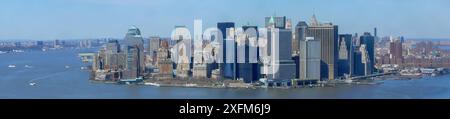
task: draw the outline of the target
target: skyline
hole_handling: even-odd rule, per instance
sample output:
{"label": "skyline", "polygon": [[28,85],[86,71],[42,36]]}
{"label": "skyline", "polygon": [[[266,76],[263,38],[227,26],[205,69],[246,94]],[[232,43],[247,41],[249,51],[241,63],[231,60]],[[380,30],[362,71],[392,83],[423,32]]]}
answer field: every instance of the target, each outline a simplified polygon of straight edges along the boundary
{"label": "skyline", "polygon": [[116,38],[124,38],[123,34],[129,27],[134,25],[140,28],[144,37],[156,36],[168,37],[176,25],[186,25],[192,32],[194,19],[203,19],[204,29],[215,26],[217,22],[228,21],[235,22],[237,26],[248,25],[264,26],[264,16],[285,16],[291,19],[294,27],[300,20],[309,22],[310,18],[314,13],[320,22],[331,22],[339,26],[339,34],[347,33],[351,34],[355,33],[372,32],[374,27],[377,27],[379,36],[391,35],[396,36],[404,36],[410,38],[450,38],[450,23],[446,23],[450,18],[444,11],[450,11],[450,1],[442,0],[434,0],[433,2],[417,0],[387,0],[371,1],[351,0],[329,1],[322,0],[314,1],[303,1],[283,0],[279,1],[269,0],[248,0],[244,1],[230,0],[193,0],[187,1],[165,0],[154,0],[150,1],[140,0],[131,0],[127,1],[113,0],[94,1],[86,0],[49,0],[33,1],[18,0],[14,1],[3,1],[0,5],[0,34],[0,40],[20,39],[33,40],[72,39],[99,38],[109,37]]}

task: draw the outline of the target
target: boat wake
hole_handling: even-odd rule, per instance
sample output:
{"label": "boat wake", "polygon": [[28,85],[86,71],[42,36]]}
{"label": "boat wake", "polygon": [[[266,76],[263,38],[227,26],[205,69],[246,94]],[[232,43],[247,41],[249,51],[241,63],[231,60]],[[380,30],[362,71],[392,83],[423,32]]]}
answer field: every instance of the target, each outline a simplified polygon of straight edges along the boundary
{"label": "boat wake", "polygon": [[29,81],[28,82],[30,86],[34,86],[38,83],[36,82],[43,79],[48,79],[48,78],[63,74],[64,73],[68,71],[69,70],[65,70],[65,71],[58,72],[56,73],[52,73],[52,74],[40,77],[39,77],[32,79]]}

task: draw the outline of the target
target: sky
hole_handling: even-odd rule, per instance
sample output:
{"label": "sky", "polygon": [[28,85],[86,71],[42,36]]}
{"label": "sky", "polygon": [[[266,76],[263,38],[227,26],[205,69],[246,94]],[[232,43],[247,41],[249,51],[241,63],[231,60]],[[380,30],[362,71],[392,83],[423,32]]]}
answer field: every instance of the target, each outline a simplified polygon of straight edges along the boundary
{"label": "sky", "polygon": [[130,26],[137,26],[141,31],[144,37],[156,36],[169,37],[175,26],[184,25],[193,30],[194,19],[203,19],[203,29],[215,27],[217,22],[228,21],[235,22],[237,26],[248,25],[264,26],[264,16],[285,16],[293,21],[294,26],[300,21],[308,21],[314,13],[318,20],[324,22],[331,22],[339,26],[339,33],[355,33],[372,32],[374,27],[377,27],[379,36],[404,36],[408,38],[450,38],[450,0],[0,0],[0,40],[22,39],[33,40],[71,39],[104,38],[108,37],[117,38],[123,38]]}

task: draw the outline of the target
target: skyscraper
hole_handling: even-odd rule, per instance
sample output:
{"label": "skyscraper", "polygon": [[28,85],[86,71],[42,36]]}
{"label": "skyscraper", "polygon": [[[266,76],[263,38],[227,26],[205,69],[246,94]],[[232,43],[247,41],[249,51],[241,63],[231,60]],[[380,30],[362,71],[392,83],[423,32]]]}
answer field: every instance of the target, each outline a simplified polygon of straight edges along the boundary
{"label": "skyscraper", "polygon": [[375,26],[374,31],[374,37],[378,37],[377,34],[377,28]]}
{"label": "skyscraper", "polygon": [[352,63],[352,76],[363,76],[365,74],[364,70],[365,72],[364,63],[362,61],[362,54],[360,49],[355,49],[353,53],[354,55],[353,54],[353,59],[351,65]]}
{"label": "skyscraper", "polygon": [[144,66],[145,68],[144,61],[144,54],[143,49],[144,51],[143,40],[140,30],[137,27],[133,26],[128,30],[124,40],[125,44],[123,48],[126,54],[127,59],[126,60],[126,66],[123,77],[125,79],[135,79],[139,77],[144,71]]}
{"label": "skyscraper", "polygon": [[238,58],[242,60],[238,61],[236,70],[237,72],[237,77],[242,79],[246,83],[250,83],[259,79],[259,73],[260,75],[259,68],[257,61],[259,59],[258,50],[259,48],[254,44],[256,43],[258,39],[258,35],[257,26],[242,26],[243,31],[247,33],[245,34],[241,34],[241,36],[237,36],[237,47],[239,50],[239,52],[237,52]]}
{"label": "skyscraper", "polygon": [[155,66],[156,64],[157,54],[161,40],[161,38],[156,36],[152,37],[150,37],[148,46],[148,52],[149,58],[148,56],[151,66]]}
{"label": "skyscraper", "polygon": [[[237,78],[236,77],[235,67],[236,61],[236,55],[235,57],[236,52],[237,52],[233,46],[236,46],[236,44],[234,40],[234,33],[229,32],[233,30],[234,30],[235,25],[234,22],[219,22],[218,24],[217,22],[217,27],[222,33],[222,39],[217,39],[222,42],[223,62],[220,66],[222,76],[226,78],[233,79]],[[234,61],[234,63],[227,63],[227,61]],[[227,36],[231,38],[228,40]],[[233,45],[231,46],[226,46],[228,45]],[[226,49],[228,48],[233,48],[231,49]],[[231,59],[227,59],[229,58],[233,58]],[[232,55],[232,56],[228,56],[230,55]]]}
{"label": "skyscraper", "polygon": [[292,20],[290,19],[286,19],[285,28],[286,29],[292,29]]}
{"label": "skyscraper", "polygon": [[367,49],[366,44],[362,44],[360,48],[361,56],[361,60],[363,61],[361,61],[363,65],[364,70],[362,71],[364,71],[364,75],[366,76],[372,74],[373,70],[373,67],[371,59],[369,56],[369,53]]}
{"label": "skyscraper", "polygon": [[139,65],[141,61],[139,60],[141,56],[139,55],[141,51],[140,50],[138,47],[134,46],[127,46],[125,50],[126,52],[126,58],[127,56],[126,65],[126,69],[124,73],[125,74],[124,77],[126,79],[135,79],[139,77],[140,76],[140,72],[142,67]]}
{"label": "skyscraper", "polygon": [[336,78],[337,70],[336,62],[338,58],[338,48],[337,50],[338,44],[338,26],[331,23],[319,23],[316,18],[315,15],[313,15],[310,22],[309,26],[304,22],[299,22],[299,23],[296,28],[296,33],[297,31],[296,38],[299,40],[307,40],[304,38],[309,37],[311,37],[315,39],[315,40],[319,40],[321,44],[321,54],[321,75],[322,79],[327,79],[331,80],[335,78]]}
{"label": "skyscraper", "polygon": [[267,79],[279,79],[283,80],[290,79],[294,79],[295,75],[296,67],[295,62],[292,57],[292,33],[291,29],[286,29],[286,17],[278,17],[272,16],[270,17],[266,17],[266,28],[268,29],[267,38],[268,47],[266,48],[267,55],[271,56],[271,63],[263,65],[264,70],[261,70],[265,72],[270,72]]}
{"label": "skyscraper", "polygon": [[292,58],[292,40],[292,31],[288,29],[280,29],[279,32],[279,59],[282,60],[291,60]]}
{"label": "skyscraper", "polygon": [[321,65],[321,57],[320,53],[322,48],[321,49],[321,44],[319,40],[316,40],[312,37],[306,37],[306,40],[301,40],[300,43],[300,80],[320,80],[321,78]]}
{"label": "skyscraper", "polygon": [[[194,61],[190,64],[192,64],[192,76],[196,79],[206,79],[207,77],[207,67],[205,59],[203,56],[203,51],[199,50],[195,51],[194,50],[193,59]],[[199,45],[201,46],[193,46],[196,47],[203,48],[203,45]]]}
{"label": "skyscraper", "polygon": [[157,79],[169,79],[173,78],[173,67],[172,65],[173,63],[170,56],[171,56],[170,53],[169,48],[169,44],[167,40],[162,40],[160,46],[158,50],[157,57],[157,66],[159,70],[158,74],[157,75]]}
{"label": "skyscraper", "polygon": [[374,70],[375,62],[375,46],[374,48],[375,42],[374,43],[375,37],[370,34],[369,32],[365,32],[361,37],[360,35],[360,41],[361,45],[365,45],[365,50],[367,50],[367,60],[370,60],[367,62],[371,62],[367,64],[369,65],[368,68],[370,69],[368,73],[368,74],[372,74]]}
{"label": "skyscraper", "polygon": [[345,74],[351,74],[351,62],[353,53],[352,35],[350,34],[342,34],[340,35],[339,36],[338,49],[339,54],[338,55],[338,76],[342,77]]}
{"label": "skyscraper", "polygon": [[404,59],[402,54],[403,52],[402,43],[403,45],[403,37],[396,38],[392,37],[390,37],[390,64],[402,64]]}
{"label": "skyscraper", "polygon": [[[217,36],[220,31],[213,31],[210,33],[214,35],[209,36],[205,36],[203,39],[202,46],[204,50],[206,50],[207,51],[202,53],[207,54],[212,55],[210,56],[212,57],[204,59],[206,60],[206,71],[208,79],[213,77],[213,73],[214,71],[217,75],[215,76],[219,76],[220,74],[219,61],[220,63],[222,59],[222,53],[218,53],[221,48],[220,48],[222,44],[218,43],[220,41],[216,41],[221,38],[216,38],[219,36]],[[216,77],[212,79],[217,79],[217,77]],[[216,59],[218,60],[213,60]]]}
{"label": "skyscraper", "polygon": [[120,51],[120,45],[118,41],[119,40],[109,40],[107,44],[106,45],[107,52],[114,53],[119,53]]}
{"label": "skyscraper", "polygon": [[124,65],[119,62],[120,54],[119,56],[120,50],[120,46],[117,40],[109,40],[105,48],[106,48],[105,55],[106,55],[105,62],[105,66],[108,69],[112,70],[117,71],[125,65]]}
{"label": "skyscraper", "polygon": [[265,27],[268,28],[273,28],[286,29],[286,18],[285,16],[281,17],[271,16],[269,17],[265,17]]}
{"label": "skyscraper", "polygon": [[359,47],[355,47],[355,50],[353,51],[352,70],[352,76],[361,76],[368,75],[372,74],[374,69],[373,68],[370,57],[369,58],[369,53],[368,53],[366,44],[361,44]]}
{"label": "skyscraper", "polygon": [[352,36],[352,41],[355,47],[355,48],[359,48],[359,47],[361,43],[360,42],[358,33],[355,33],[353,37]]}
{"label": "skyscraper", "polygon": [[307,23],[305,21],[301,21],[296,25],[295,30],[295,37],[296,35],[295,40],[298,42],[296,43],[300,43],[300,41],[304,41],[306,37],[305,38],[306,32],[306,31],[308,27]]}
{"label": "skyscraper", "polygon": [[173,37],[172,38],[173,41],[176,41],[176,43],[172,48],[171,50],[173,54],[171,58],[176,62],[176,77],[178,78],[185,79],[189,77],[190,72],[191,68],[192,50],[191,38],[190,34],[187,34],[187,30],[186,26],[175,26],[175,33]]}

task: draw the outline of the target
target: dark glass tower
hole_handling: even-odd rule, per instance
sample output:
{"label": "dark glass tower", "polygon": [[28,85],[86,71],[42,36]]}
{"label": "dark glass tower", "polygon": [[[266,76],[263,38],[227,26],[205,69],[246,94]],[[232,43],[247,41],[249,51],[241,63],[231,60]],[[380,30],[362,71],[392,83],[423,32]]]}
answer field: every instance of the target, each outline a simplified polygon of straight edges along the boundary
{"label": "dark glass tower", "polygon": [[[258,63],[252,61],[257,61],[259,58],[259,47],[250,45],[250,39],[253,39],[257,41],[258,37],[258,35],[257,26],[244,26],[242,27],[243,31],[247,33],[247,37],[245,39],[245,44],[242,46],[237,46],[240,47],[244,47],[244,52],[240,52],[245,54],[245,61],[243,62],[238,62],[236,66],[237,78],[242,78],[245,83],[250,83],[259,80],[260,69]],[[254,54],[249,54],[251,53],[256,53]],[[253,58],[255,59],[250,59]]]}
{"label": "dark glass tower", "polygon": [[353,53],[352,35],[350,34],[341,34],[340,36],[339,34],[338,51],[339,49],[338,60],[338,76],[341,77],[345,75],[343,74],[351,74],[350,66],[352,59]]}
{"label": "dark glass tower", "polygon": [[[234,22],[219,22],[218,24],[217,22],[217,27],[222,33],[222,39],[219,39],[219,41],[224,41],[222,42],[223,60],[224,61],[221,66],[220,64],[221,73],[224,78],[235,79],[236,77],[235,69],[236,61],[236,56],[234,56],[233,55],[234,59],[226,59],[226,56],[233,53],[226,53],[229,52],[234,52],[234,55],[237,53],[236,49],[227,49],[227,45],[226,41],[228,34],[227,32],[229,28],[234,28],[235,26]],[[227,60],[234,60],[234,63],[226,63]],[[234,46],[236,46],[236,42],[232,42],[234,43]],[[230,38],[233,39],[235,38]]]}
{"label": "dark glass tower", "polygon": [[126,60],[126,69],[124,72],[124,77],[122,78],[129,79],[135,79],[139,77],[144,71],[144,66],[145,68],[144,61],[144,48],[143,43],[144,43],[140,30],[136,27],[132,26],[128,31],[124,39],[125,43],[125,44],[123,48],[125,51],[127,57]]}
{"label": "dark glass tower", "polygon": [[375,60],[375,52],[374,43],[375,37],[370,34],[369,32],[365,32],[361,37],[360,35],[360,43],[366,45],[366,49],[368,53],[368,58],[370,62],[369,65],[369,71],[371,71],[366,73],[371,74],[372,74],[374,70]]}

